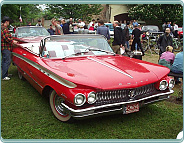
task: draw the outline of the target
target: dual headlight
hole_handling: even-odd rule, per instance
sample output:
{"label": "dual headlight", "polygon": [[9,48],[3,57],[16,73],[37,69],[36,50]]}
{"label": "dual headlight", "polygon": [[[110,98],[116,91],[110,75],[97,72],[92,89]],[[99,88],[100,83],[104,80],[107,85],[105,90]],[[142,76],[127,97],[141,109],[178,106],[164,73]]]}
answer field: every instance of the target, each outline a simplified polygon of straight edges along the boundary
{"label": "dual headlight", "polygon": [[162,80],[160,83],[159,88],[160,90],[164,90],[168,88],[168,86],[170,90],[171,89],[174,87],[175,81],[172,79],[170,79],[169,84],[166,80]]}
{"label": "dual headlight", "polygon": [[[74,102],[76,106],[82,106],[86,101],[86,96],[84,95],[85,94],[79,93],[75,95]],[[88,94],[87,101],[90,105],[91,104],[95,103],[96,99],[96,95],[95,92],[91,92]]]}
{"label": "dual headlight", "polygon": [[172,89],[174,87],[175,83],[174,79],[170,79],[169,84],[169,88]]}

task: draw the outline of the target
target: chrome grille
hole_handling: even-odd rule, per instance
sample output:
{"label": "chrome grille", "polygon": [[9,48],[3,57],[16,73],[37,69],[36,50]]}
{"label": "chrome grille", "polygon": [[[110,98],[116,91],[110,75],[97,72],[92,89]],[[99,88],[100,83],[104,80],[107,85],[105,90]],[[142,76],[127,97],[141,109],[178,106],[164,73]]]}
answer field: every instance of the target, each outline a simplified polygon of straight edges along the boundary
{"label": "chrome grille", "polygon": [[99,106],[97,105],[103,105],[112,103],[125,102],[131,99],[129,96],[131,92],[134,92],[132,99],[138,99],[146,97],[157,92],[157,91],[154,86],[154,84],[150,84],[148,85],[132,89],[115,90],[111,91],[107,91],[97,92],[97,100],[95,104],[95,105]]}

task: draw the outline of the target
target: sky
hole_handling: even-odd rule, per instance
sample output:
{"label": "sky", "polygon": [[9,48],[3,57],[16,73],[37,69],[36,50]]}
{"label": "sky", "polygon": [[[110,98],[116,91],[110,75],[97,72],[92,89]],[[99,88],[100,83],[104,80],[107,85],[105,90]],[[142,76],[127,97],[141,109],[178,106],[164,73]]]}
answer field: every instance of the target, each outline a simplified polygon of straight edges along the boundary
{"label": "sky", "polygon": [[38,6],[42,8],[43,11],[46,7],[46,5],[45,4],[41,4]]}

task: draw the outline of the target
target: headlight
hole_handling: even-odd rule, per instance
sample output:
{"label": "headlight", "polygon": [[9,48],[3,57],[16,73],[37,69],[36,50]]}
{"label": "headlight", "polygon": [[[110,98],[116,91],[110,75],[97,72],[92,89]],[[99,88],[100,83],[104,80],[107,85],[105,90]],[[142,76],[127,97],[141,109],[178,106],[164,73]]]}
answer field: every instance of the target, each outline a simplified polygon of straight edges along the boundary
{"label": "headlight", "polygon": [[170,79],[169,84],[169,88],[172,89],[174,87],[175,83],[174,79]]}
{"label": "headlight", "polygon": [[93,104],[96,100],[96,96],[95,92],[90,92],[88,95],[88,102],[89,104]]}
{"label": "headlight", "polygon": [[166,80],[162,80],[160,83],[159,88],[161,90],[165,90],[168,86],[168,82]]}
{"label": "headlight", "polygon": [[86,98],[84,94],[79,93],[75,95],[74,102],[76,106],[81,106],[86,102]]}

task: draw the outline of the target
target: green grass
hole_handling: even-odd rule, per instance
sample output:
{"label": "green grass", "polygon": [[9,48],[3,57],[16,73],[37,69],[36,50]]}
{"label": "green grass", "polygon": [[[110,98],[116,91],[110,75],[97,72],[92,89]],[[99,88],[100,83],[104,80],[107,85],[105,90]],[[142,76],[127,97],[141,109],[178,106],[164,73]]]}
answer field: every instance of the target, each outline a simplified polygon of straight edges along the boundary
{"label": "green grass", "polygon": [[[175,139],[177,135],[181,130],[183,125],[183,106],[171,102],[165,101],[150,105],[142,107],[139,112],[131,114],[125,115],[120,114],[91,118],[87,119],[77,120],[73,123],[70,124],[61,122],[55,118],[51,111],[48,98],[42,96],[26,81],[22,81],[18,79],[17,71],[16,67],[12,66],[10,68],[10,72],[14,75],[10,81],[2,81],[1,94],[1,134],[4,139]],[[175,90],[179,91],[179,86]]]}

